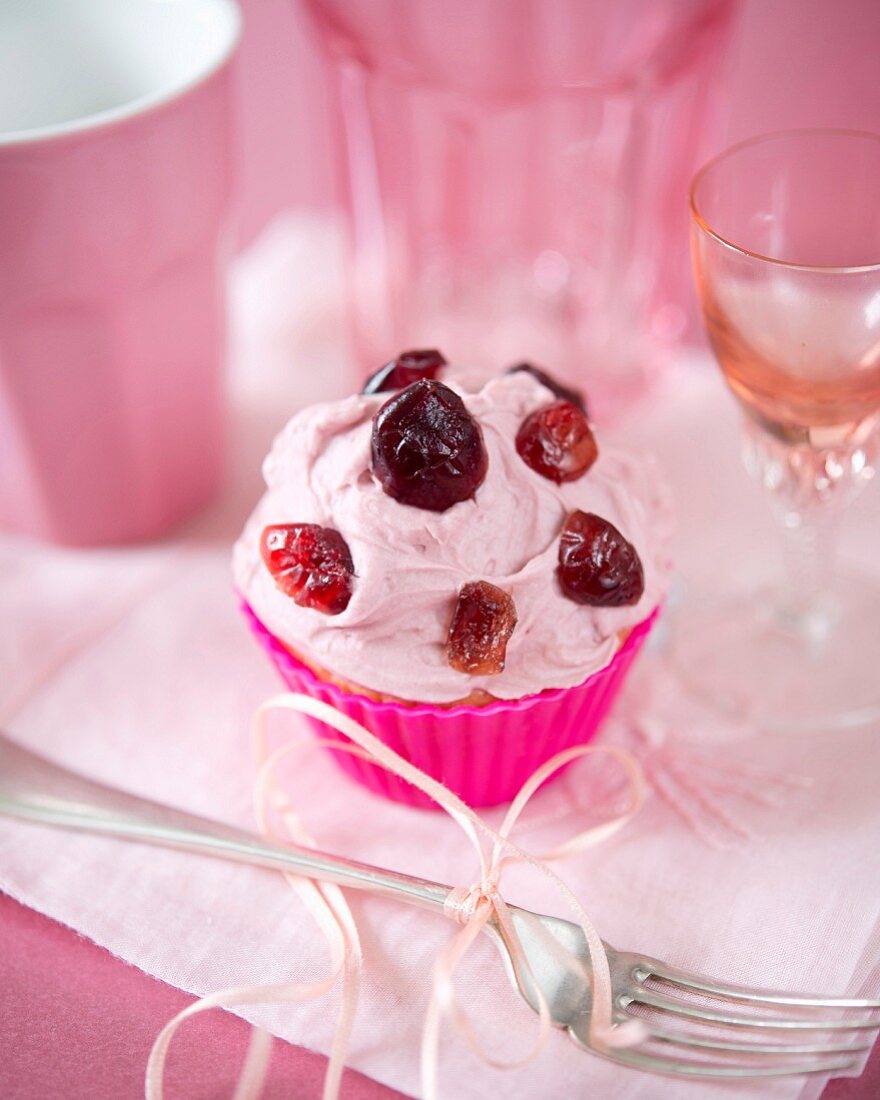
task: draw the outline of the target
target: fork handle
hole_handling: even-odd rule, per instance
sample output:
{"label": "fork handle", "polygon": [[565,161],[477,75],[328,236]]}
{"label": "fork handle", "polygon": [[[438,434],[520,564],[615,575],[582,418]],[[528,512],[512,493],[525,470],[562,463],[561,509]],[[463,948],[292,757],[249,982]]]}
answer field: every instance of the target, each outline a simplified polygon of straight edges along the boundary
{"label": "fork handle", "polygon": [[395,898],[426,909],[442,912],[451,887],[303,847],[273,842],[251,832],[188,813],[104,785],[81,776],[32,753],[0,734],[0,815],[92,833],[103,834],[151,845],[189,851],[279,870]]}

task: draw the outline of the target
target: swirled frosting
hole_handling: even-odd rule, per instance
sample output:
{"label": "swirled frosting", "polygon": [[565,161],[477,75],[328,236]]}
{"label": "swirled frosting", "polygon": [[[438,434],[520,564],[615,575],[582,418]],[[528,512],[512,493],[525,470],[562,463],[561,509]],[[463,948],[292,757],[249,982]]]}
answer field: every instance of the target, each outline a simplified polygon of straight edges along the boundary
{"label": "swirled frosting", "polygon": [[[623,631],[644,620],[665,595],[670,578],[668,498],[652,463],[599,443],[599,457],[585,476],[559,485],[532,471],[517,454],[514,440],[523,418],[555,396],[526,372],[500,376],[475,389],[466,376],[448,368],[442,381],[458,392],[481,427],[488,456],[488,474],[474,497],[439,514],[400,504],[383,491],[370,470],[371,419],[390,394],[360,395],[310,407],[295,415],[277,437],[263,468],[267,488],[234,548],[234,581],[264,626],[311,664],[372,691],[412,701],[446,704],[463,698],[479,687],[499,698],[516,698],[550,688],[574,686],[610,661]],[[575,603],[562,594],[555,577],[560,533],[566,514],[575,509],[596,513],[613,523],[638,550],[646,573],[644,595],[634,606],[598,608]],[[260,536],[265,525],[303,522],[336,528],[349,544],[356,575],[348,608],[334,617],[298,605],[278,588],[260,556]],[[508,643],[505,669],[497,675],[472,676],[451,668],[444,645],[460,586],[484,579],[512,594],[519,620]]]}

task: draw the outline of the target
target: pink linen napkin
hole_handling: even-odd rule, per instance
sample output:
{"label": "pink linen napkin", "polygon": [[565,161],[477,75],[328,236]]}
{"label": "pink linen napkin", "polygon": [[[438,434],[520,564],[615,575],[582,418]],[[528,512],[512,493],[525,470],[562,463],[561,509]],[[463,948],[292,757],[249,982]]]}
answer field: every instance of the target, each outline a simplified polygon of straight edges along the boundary
{"label": "pink linen napkin", "polygon": [[[327,282],[306,265],[328,247],[318,225],[289,224],[278,228],[241,262],[235,276],[237,437],[234,472],[226,498],[176,539],[150,547],[94,553],[64,551],[9,538],[0,539],[0,723],[21,742],[89,775],[191,810],[251,827],[248,721],[255,707],[280,686],[237,611],[229,576],[229,548],[259,490],[258,464],[274,430],[299,403],[347,388]],[[558,868],[609,941],[737,981],[832,991],[880,990],[878,918],[880,729],[823,736],[756,739],[719,746],[758,765],[810,774],[816,782],[775,811],[753,811],[760,841],[722,852],[704,845],[661,800],[652,797],[634,822],[609,842]],[[0,821],[0,888],[167,982],[200,995],[231,985],[317,979],[327,968],[326,952],[311,918],[278,875],[215,861]],[[768,554],[773,531],[759,494],[739,471],[733,404],[704,360],[676,378],[651,409],[636,410],[618,434],[660,454],[680,503],[679,560],[686,579],[718,587],[752,580],[742,566]],[[431,963],[453,930],[442,918],[350,893],[365,948],[366,974],[349,1063],[408,1094],[419,1095],[418,1049]],[[302,755],[293,793],[305,820],[324,848],[452,883],[469,886],[477,869],[457,829],[443,817],[382,803],[352,784],[319,751]],[[746,1093],[770,1100],[818,1095],[820,1085],[794,1080],[739,1086],[669,1081],[617,1068],[581,1052],[558,1033],[524,1070],[505,1074],[484,1066],[451,1034],[443,1035],[441,1096],[464,1100],[498,1089],[511,1100],[572,1095],[709,1100]],[[493,947],[485,941],[460,970],[459,989],[490,1049],[507,1057],[530,1044],[536,1020],[510,992]],[[324,1052],[329,1048],[338,994],[307,1005],[240,1012],[286,1039]],[[876,553],[877,491],[858,502],[846,539],[867,567]],[[541,884],[516,871],[504,881],[510,901],[556,910]],[[693,711],[682,709],[683,735],[710,746],[721,739],[711,722],[694,729]],[[564,810],[564,786],[535,798],[536,815]],[[290,311],[291,287],[302,285],[313,296]],[[642,697],[634,680],[624,710],[637,711]],[[649,654],[639,675],[644,684],[656,672]]]}

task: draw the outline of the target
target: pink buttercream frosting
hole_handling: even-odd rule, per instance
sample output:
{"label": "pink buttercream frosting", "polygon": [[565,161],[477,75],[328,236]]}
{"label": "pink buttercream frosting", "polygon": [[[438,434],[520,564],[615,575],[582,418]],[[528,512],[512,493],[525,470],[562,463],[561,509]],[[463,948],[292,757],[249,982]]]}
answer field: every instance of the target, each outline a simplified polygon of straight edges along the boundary
{"label": "pink buttercream frosting", "polygon": [[[463,374],[447,369],[442,381],[458,392],[481,427],[488,455],[488,474],[474,497],[439,514],[400,504],[383,491],[370,470],[371,418],[390,395],[358,396],[310,407],[295,415],[278,436],[263,466],[267,488],[234,548],[235,583],[266,627],[307,661],[375,692],[427,703],[453,703],[479,687],[499,698],[516,698],[546,689],[573,686],[609,662],[620,643],[620,633],[645,619],[665,595],[670,577],[668,497],[652,462],[605,445],[599,436],[599,458],[581,479],[558,485],[532,471],[515,451],[516,432],[526,415],[555,397],[523,371],[495,378],[475,389]],[[598,609],[575,603],[562,594],[555,577],[560,533],[566,515],[575,508],[598,514],[613,523],[637,548],[645,570],[645,593],[636,605]],[[300,606],[279,590],[260,556],[260,535],[266,524],[311,522],[339,530],[349,545],[357,575],[346,611],[332,617]],[[446,658],[445,641],[457,595],[462,584],[482,578],[511,593],[519,620],[508,644],[505,670],[495,676],[473,676],[452,669]]]}

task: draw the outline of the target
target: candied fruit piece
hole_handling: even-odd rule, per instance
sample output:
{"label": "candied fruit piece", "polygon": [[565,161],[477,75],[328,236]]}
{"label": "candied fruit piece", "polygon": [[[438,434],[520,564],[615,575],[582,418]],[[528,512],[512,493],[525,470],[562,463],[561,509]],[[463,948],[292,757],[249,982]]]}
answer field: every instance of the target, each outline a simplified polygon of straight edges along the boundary
{"label": "candied fruit piece", "polygon": [[505,666],[506,647],[517,621],[514,601],[508,593],[485,581],[466,583],[460,590],[447,638],[447,653],[449,664],[458,671],[474,675],[492,675],[502,672]]}
{"label": "candied fruit piece", "polygon": [[447,365],[445,357],[437,349],[416,349],[402,353],[369,376],[361,392],[366,395],[401,389],[421,379],[434,379],[441,368]]}
{"label": "candied fruit piece", "polygon": [[487,457],[480,428],[456,393],[440,382],[426,379],[415,382],[383,404],[374,417],[371,442],[372,468],[384,491],[400,503],[436,512],[442,512],[459,502],[473,497],[486,475]]}
{"label": "candied fruit piece", "polygon": [[593,465],[598,455],[597,444],[587,421],[578,408],[568,401],[561,400],[542,407],[529,415],[522,423],[516,437],[517,451],[529,467],[542,476],[558,483],[578,479]]}
{"label": "candied fruit piece", "polygon": [[583,393],[577,389],[565,387],[546,371],[527,362],[520,362],[508,368],[505,373],[509,374],[521,372],[528,373],[549,390],[558,398],[569,402],[577,407],[587,417],[587,407]]}
{"label": "candied fruit piece", "polygon": [[280,590],[292,598],[300,606],[313,609],[328,615],[340,614],[347,607],[352,593],[353,563],[348,545],[338,530],[305,523],[270,525],[263,530],[261,540],[261,556]]}
{"label": "candied fruit piece", "polygon": [[644,592],[644,575],[642,563],[635,548],[613,524],[597,515],[576,510],[567,516],[560,538],[557,574],[563,593],[575,602],[601,607],[612,607],[636,604]]}

